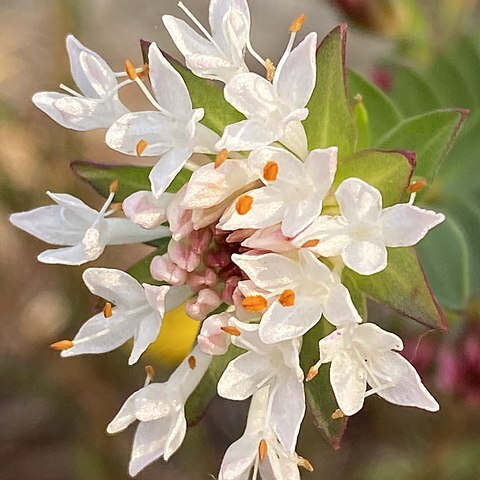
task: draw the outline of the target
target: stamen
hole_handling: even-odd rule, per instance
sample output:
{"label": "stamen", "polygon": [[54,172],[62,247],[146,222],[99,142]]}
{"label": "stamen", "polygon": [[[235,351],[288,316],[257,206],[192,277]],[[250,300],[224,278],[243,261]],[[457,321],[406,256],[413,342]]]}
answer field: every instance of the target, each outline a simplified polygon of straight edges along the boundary
{"label": "stamen", "polygon": [[277,163],[272,160],[267,162],[263,170],[263,175],[266,181],[275,181],[277,177],[279,168]]}
{"label": "stamen", "polygon": [[317,246],[320,242],[321,241],[317,239],[313,239],[305,242],[302,246],[302,248],[311,248]]}
{"label": "stamen", "polygon": [[321,365],[320,361],[310,368],[306,378],[307,383],[308,382],[314,379],[318,374],[320,365]]}
{"label": "stamen", "polygon": [[110,318],[112,315],[112,304],[109,302],[107,302],[104,307],[103,309],[103,313],[105,318]]}
{"label": "stamen", "polygon": [[145,366],[145,372],[150,381],[151,381],[154,379],[155,375],[155,371],[153,366],[149,365]]}
{"label": "stamen", "polygon": [[302,28],[304,23],[305,23],[306,17],[306,15],[305,14],[301,14],[293,21],[289,29],[291,33],[296,33]]}
{"label": "stamen", "polygon": [[262,439],[259,444],[258,449],[258,453],[260,462],[263,463],[265,460],[267,456],[268,452],[268,447],[267,443],[265,439]]}
{"label": "stamen", "polygon": [[253,203],[253,199],[251,196],[247,195],[243,195],[237,200],[236,207],[237,214],[244,215],[250,211],[252,207]]}
{"label": "stamen", "polygon": [[300,456],[298,456],[297,461],[297,465],[302,468],[310,472],[313,472],[314,470],[314,469],[310,462],[306,459]]}
{"label": "stamen", "polygon": [[119,212],[123,210],[123,203],[121,202],[115,202],[110,205],[111,208],[110,213]]}
{"label": "stamen", "polygon": [[287,289],[280,295],[279,299],[279,303],[284,307],[290,307],[294,305],[295,301],[295,293],[292,289]]}
{"label": "stamen", "polygon": [[267,300],[263,296],[259,295],[254,295],[256,296],[251,296],[244,298],[242,302],[242,306],[248,311],[253,312],[259,312],[267,308],[268,304]]}
{"label": "stamen", "polygon": [[137,71],[130,60],[128,59],[126,59],[124,63],[125,69],[126,72],[129,79],[133,81],[136,80],[137,76]]}
{"label": "stamen", "polygon": [[225,327],[221,327],[221,330],[233,336],[240,336],[241,334],[241,332],[237,327],[233,326],[223,326]]}
{"label": "stamen", "polygon": [[407,192],[411,194],[414,193],[416,193],[420,191],[425,187],[427,183],[425,179],[419,179],[421,180],[413,181],[407,189]]}
{"label": "stamen", "polygon": [[267,65],[265,60],[256,52],[251,44],[250,37],[249,39],[248,37],[246,47],[247,45],[247,49],[250,53],[260,64],[266,68],[267,68]]}
{"label": "stamen", "polygon": [[61,89],[67,92],[73,96],[78,97],[83,97],[82,95],[69,87],[63,84],[60,84],[60,89]]}
{"label": "stamen", "polygon": [[116,179],[110,184],[109,189],[109,193],[118,193],[119,183],[118,179]]}
{"label": "stamen", "polygon": [[141,156],[145,150],[148,146],[148,142],[146,140],[142,139],[137,143],[136,150],[137,156]]}
{"label": "stamen", "polygon": [[194,370],[196,368],[197,360],[196,362],[196,357],[193,355],[192,355],[188,358],[188,362],[190,369]]}
{"label": "stamen", "polygon": [[331,417],[333,420],[340,419],[345,417],[345,415],[341,409],[337,409],[332,413]]}
{"label": "stamen", "polygon": [[53,350],[60,351],[64,351],[69,349],[73,347],[74,345],[73,341],[67,340],[63,340],[52,344],[50,346]]}
{"label": "stamen", "polygon": [[217,155],[215,161],[215,169],[219,168],[227,159],[229,154],[229,151],[226,149],[222,149]]}
{"label": "stamen", "polygon": [[273,62],[268,58],[265,61],[266,75],[266,79],[271,82],[272,82],[275,75],[276,68]]}
{"label": "stamen", "polygon": [[140,78],[144,78],[148,77],[150,70],[150,68],[148,64],[144,64],[144,65],[141,69],[137,69],[137,73]]}

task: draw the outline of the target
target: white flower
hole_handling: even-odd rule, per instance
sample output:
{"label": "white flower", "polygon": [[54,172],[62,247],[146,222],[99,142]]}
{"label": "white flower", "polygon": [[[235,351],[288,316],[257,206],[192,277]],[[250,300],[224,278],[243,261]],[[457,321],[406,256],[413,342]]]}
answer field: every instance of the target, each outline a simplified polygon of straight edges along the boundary
{"label": "white flower", "polygon": [[152,43],[149,49],[150,80],[156,100],[152,98],[145,86],[138,78],[136,80],[158,111],[148,111],[128,113],[115,122],[107,132],[106,141],[111,148],[129,155],[162,156],[161,160],[154,166],[150,174],[150,179],[154,195],[158,197],[164,192],[187,161],[194,152],[208,153],[213,151],[213,146],[218,136],[213,132],[199,123],[204,114],[203,109],[193,109],[188,90],[182,78],[162,55],[156,44]]}
{"label": "white flower", "polygon": [[[303,162],[284,149],[273,147],[266,147],[253,151],[248,158],[248,163],[252,171],[258,175],[266,186],[259,189],[253,190],[238,198],[236,203],[227,210],[220,221],[220,227],[224,230],[235,230],[239,228],[264,228],[282,222],[281,230],[286,237],[294,237],[312,223],[320,214],[322,210],[322,202],[333,182],[337,164],[337,147],[313,150]],[[244,208],[241,207],[248,201]]]}
{"label": "white flower", "polygon": [[269,401],[271,405],[268,421],[286,451],[290,454],[294,453],[298,434],[305,411],[305,400],[303,380],[303,372],[300,367],[299,360],[300,339],[295,339],[270,345],[266,344],[260,339],[258,330],[260,326],[253,324],[246,324],[233,319],[230,323],[240,331],[240,335],[232,337],[232,343],[241,348],[250,350],[230,362],[219,381],[217,389],[220,396],[234,400],[243,400],[251,396],[262,387],[269,385]]}
{"label": "white flower", "polygon": [[165,226],[150,230],[146,230],[132,223],[129,219],[119,218],[106,218],[115,211],[106,212],[113,198],[112,192],[101,210],[97,211],[88,206],[80,200],[68,194],[58,194],[46,192],[57,204],[11,215],[10,220],[15,226],[48,243],[65,247],[45,251],[37,257],[40,262],[53,264],[80,265],[98,258],[103,252],[106,245],[116,245],[143,242],[164,237],[169,235],[169,230]]}
{"label": "white flower", "polygon": [[188,287],[153,286],[145,283],[141,285],[132,277],[126,273],[116,269],[96,268],[88,268],[83,274],[83,279],[86,285],[93,294],[103,298],[114,304],[110,316],[102,312],[95,315],[82,326],[72,342],[72,347],[62,351],[62,357],[69,357],[82,354],[97,354],[111,351],[117,348],[133,337],[134,341],[133,347],[129,360],[130,365],[136,363],[149,344],[156,340],[160,330],[165,311],[171,310],[184,302],[192,293]]}
{"label": "white flower", "polygon": [[442,222],[445,218],[443,214],[419,208],[408,203],[399,204],[383,209],[381,193],[374,187],[357,178],[349,178],[342,182],[335,193],[339,206],[341,216],[321,216],[308,228],[295,239],[294,243],[299,246],[310,240],[318,240],[317,245],[311,248],[317,254],[326,257],[341,256],[346,266],[362,275],[369,275],[382,271],[387,265],[387,247],[404,247],[416,244],[427,234],[429,230]]}
{"label": "white flower", "polygon": [[259,333],[262,340],[269,344],[302,336],[316,324],[323,315],[331,323],[338,326],[349,323],[361,322],[361,318],[354,306],[347,288],[337,280],[328,267],[319,261],[312,252],[302,249],[299,253],[299,261],[278,254],[270,253],[259,255],[232,255],[232,261],[241,268],[255,285],[269,294],[269,298],[259,295],[247,296],[243,302],[245,308],[259,312],[265,311],[262,316]]}
{"label": "white flower", "polygon": [[[375,324],[369,323],[358,325],[353,324],[337,330],[319,341],[320,360],[313,368],[314,375],[321,364],[331,362],[330,373],[330,381],[339,406],[345,415],[349,416],[358,412],[362,407],[366,397],[375,393],[392,403],[405,406],[414,406],[430,411],[435,411],[439,410],[439,405],[423,385],[415,369],[407,360],[394,350],[399,351],[403,350],[403,343],[399,337],[383,330]],[[366,392],[367,384],[372,388]]]}
{"label": "white flower", "polygon": [[122,203],[122,209],[126,216],[134,223],[144,228],[149,229],[155,228],[159,226],[167,220],[167,215],[168,207],[173,200],[175,194],[165,193],[157,198],[153,195],[151,191],[137,191],[125,199]]}
{"label": "white flower", "polygon": [[228,333],[229,331],[235,334],[239,332],[230,328],[230,321],[235,318],[228,313],[223,311],[223,313],[211,315],[203,321],[201,330],[197,337],[197,342],[200,349],[205,353],[211,355],[222,355],[226,353],[231,343],[231,334]]}
{"label": "white flower", "polygon": [[74,36],[70,35],[65,39],[70,62],[72,75],[82,95],[62,85],[61,87],[69,93],[68,95],[55,92],[40,92],[34,95],[32,99],[36,106],[43,111],[59,124],[67,128],[82,131],[104,128],[108,128],[119,118],[129,111],[120,101],[118,95],[118,84],[116,75],[99,55],[85,47]]}
{"label": "white flower", "polygon": [[[185,403],[188,398],[195,389],[210,365],[211,357],[204,354],[196,347],[175,371],[167,382],[150,384],[136,392],[128,398],[116,416],[107,427],[107,432],[111,434],[117,433],[123,430],[136,420],[140,421],[136,431],[134,440],[129,468],[130,475],[135,476],[144,468],[151,463],[161,457],[166,461],[176,452],[181,445],[186,434]],[[195,357],[195,365],[193,369],[189,362],[190,357]]]}
{"label": "white flower", "polygon": [[226,83],[236,74],[248,71],[244,61],[245,51],[250,36],[250,13],[246,0],[211,0],[210,4],[209,19],[211,30],[211,35],[206,30],[186,8],[180,1],[179,5],[196,25],[206,38],[200,35],[185,22],[170,15],[164,15],[162,19],[173,40],[180,52],[184,55],[187,67],[195,74],[200,77],[222,81]]}
{"label": "white flower", "polygon": [[269,399],[269,388],[265,387],[255,393],[252,398],[247,419],[247,424],[244,434],[228,448],[223,459],[218,480],[247,480],[253,468],[253,477],[255,480],[257,471],[263,480],[300,480],[298,462],[302,460],[295,454],[288,454],[278,441],[275,434],[266,421]]}
{"label": "white flower", "polygon": [[235,76],[226,86],[224,91],[225,99],[248,118],[242,122],[228,125],[225,129],[222,137],[215,147],[219,150],[226,149],[232,151],[250,150],[279,141],[302,158],[307,155],[307,145],[305,132],[301,122],[308,116],[308,111],[305,107],[309,100],[315,86],[316,72],[315,54],[317,39],[316,33],[310,33],[292,52],[291,48],[293,43],[292,38],[278,66],[272,83],[255,73],[243,73]]}

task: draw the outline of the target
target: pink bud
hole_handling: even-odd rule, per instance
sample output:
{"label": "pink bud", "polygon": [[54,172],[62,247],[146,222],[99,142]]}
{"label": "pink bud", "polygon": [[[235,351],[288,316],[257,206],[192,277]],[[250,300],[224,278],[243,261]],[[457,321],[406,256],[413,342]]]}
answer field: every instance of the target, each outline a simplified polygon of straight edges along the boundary
{"label": "pink bud", "polygon": [[199,255],[205,252],[209,245],[212,239],[213,235],[210,229],[206,228],[198,230],[194,230],[189,236],[192,251]]}
{"label": "pink bud", "polygon": [[205,353],[209,355],[221,355],[226,353],[231,342],[231,335],[222,330],[222,327],[228,327],[229,319],[232,318],[230,314],[224,312],[219,314],[213,315],[209,317],[203,322],[201,330],[197,337],[197,341],[200,349]]}
{"label": "pink bud", "polygon": [[157,227],[166,221],[166,212],[168,203],[171,201],[172,197],[170,194],[166,194],[166,195],[157,200],[150,191],[138,191],[125,199],[122,204],[122,208],[126,216],[134,223],[144,228],[149,229]]}
{"label": "pink bud", "polygon": [[186,191],[186,185],[175,194],[175,195],[167,210],[167,216],[169,223],[169,227],[172,233],[172,238],[177,241],[178,241],[190,234],[193,230],[192,215],[192,210],[187,210],[181,205]]}
{"label": "pink bud", "polygon": [[208,266],[216,268],[220,268],[224,267],[230,263],[231,263],[231,256],[229,252],[223,249],[215,251],[211,251],[206,254],[205,263]]}
{"label": "pink bud", "polygon": [[188,276],[188,283],[193,291],[198,291],[204,288],[211,288],[216,286],[218,281],[217,274],[212,269],[208,268],[203,272],[201,273],[195,271],[190,273]]}
{"label": "pink bud", "polygon": [[150,270],[151,274],[154,279],[167,282],[171,285],[178,286],[184,285],[187,279],[187,272],[174,263],[170,261],[168,255],[162,256],[155,256],[150,265]]}
{"label": "pink bud", "polygon": [[242,279],[238,276],[232,276],[227,279],[225,283],[225,286],[221,293],[222,300],[226,303],[231,305],[232,303],[233,305],[233,294],[236,288],[237,288],[238,282]]}
{"label": "pink bud", "polygon": [[192,299],[187,302],[186,307],[186,312],[188,316],[196,320],[204,320],[208,314],[214,310],[219,307],[222,302],[219,296],[214,290],[208,289],[204,289],[199,292],[197,297]]}
{"label": "pink bud", "polygon": [[191,248],[183,243],[171,240],[168,247],[168,253],[171,261],[178,265],[180,267],[188,272],[194,271],[200,264],[201,259],[200,256],[192,251]]}

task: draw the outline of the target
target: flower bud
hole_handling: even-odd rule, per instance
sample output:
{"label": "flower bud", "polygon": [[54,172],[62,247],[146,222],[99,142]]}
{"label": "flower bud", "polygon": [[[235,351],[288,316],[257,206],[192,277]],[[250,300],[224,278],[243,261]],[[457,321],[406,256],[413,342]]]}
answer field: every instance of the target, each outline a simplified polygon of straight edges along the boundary
{"label": "flower bud", "polygon": [[214,290],[210,289],[204,289],[199,292],[197,297],[187,302],[186,307],[186,312],[189,317],[193,319],[201,321],[205,319],[207,315],[218,307],[219,307],[222,302],[218,294]]}
{"label": "flower bud", "polygon": [[166,209],[159,206],[156,202],[151,192],[145,191],[140,191],[131,195],[125,199],[122,205],[125,215],[134,223],[144,228],[149,229],[157,227],[166,221]]}
{"label": "flower bud", "polygon": [[209,317],[203,322],[201,330],[197,338],[199,348],[205,353],[211,355],[223,355],[227,351],[231,341],[231,335],[221,329],[228,326],[231,315],[227,313],[220,313]]}
{"label": "flower bud", "polygon": [[184,285],[187,279],[187,272],[176,264],[169,260],[168,254],[161,256],[156,256],[152,261],[150,267],[150,271],[153,278],[160,281],[164,281],[174,286],[179,286]]}

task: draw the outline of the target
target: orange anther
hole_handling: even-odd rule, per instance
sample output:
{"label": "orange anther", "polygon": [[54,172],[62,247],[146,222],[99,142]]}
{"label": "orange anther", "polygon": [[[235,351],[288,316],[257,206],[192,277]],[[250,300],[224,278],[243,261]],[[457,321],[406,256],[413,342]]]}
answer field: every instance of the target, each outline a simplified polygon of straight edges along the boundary
{"label": "orange anther", "polygon": [[341,418],[345,417],[345,415],[341,409],[334,410],[336,411],[332,413],[331,418],[335,420],[337,419],[341,419]]}
{"label": "orange anther", "polygon": [[314,366],[312,366],[309,371],[307,375],[306,380],[308,382],[314,379],[318,374],[318,367]]}
{"label": "orange anther", "polygon": [[299,31],[302,27],[306,19],[306,15],[304,14],[302,14],[296,18],[292,23],[290,27],[290,31],[291,33],[295,33]]}
{"label": "orange anther", "polygon": [[107,302],[104,307],[103,309],[103,313],[105,318],[110,318],[112,315],[112,304],[109,302]]}
{"label": "orange anther", "polygon": [[282,306],[287,307],[293,306],[295,302],[295,293],[292,289],[287,289],[281,294],[279,298],[279,302]]}
{"label": "orange anther", "polygon": [[215,162],[215,166],[216,170],[218,168],[227,160],[228,156],[229,153],[227,149],[222,149],[216,156]]}
{"label": "orange anther", "polygon": [[305,242],[302,246],[302,248],[309,248],[317,246],[320,242],[321,241],[317,239],[313,239]]}
{"label": "orange anther", "polygon": [[263,175],[266,181],[275,181],[277,177],[279,168],[277,163],[276,162],[272,160],[267,162],[263,170]]}
{"label": "orange anther", "polygon": [[233,326],[224,326],[226,327],[221,327],[221,330],[233,336],[240,336],[241,334],[241,332],[237,327]]}
{"label": "orange anther", "polygon": [[147,77],[149,74],[150,69],[148,64],[145,64],[142,69],[141,72],[138,73],[138,76],[141,78]]}
{"label": "orange anther", "polygon": [[126,59],[124,63],[125,68],[125,72],[126,72],[130,80],[134,81],[137,77],[137,73],[135,68],[132,63],[129,59]]}
{"label": "orange anther", "polygon": [[253,199],[251,196],[247,195],[243,195],[237,200],[236,205],[236,210],[238,214],[243,215],[244,215],[250,211],[252,207],[253,203]]}
{"label": "orange anther", "polygon": [[267,300],[263,296],[259,295],[254,295],[256,296],[251,296],[244,298],[242,302],[242,306],[248,311],[253,312],[259,312],[267,308],[268,304]]}
{"label": "orange anther", "polygon": [[137,156],[141,156],[147,147],[148,146],[148,142],[146,140],[142,139],[138,142],[138,143],[136,147],[136,152]]}
{"label": "orange anther", "polygon": [[188,358],[188,362],[189,366],[192,370],[196,368],[197,360],[196,362],[196,357],[193,355],[192,355]]}
{"label": "orange anther", "polygon": [[304,458],[299,456],[297,460],[297,463],[299,467],[301,467],[310,472],[313,472],[314,470],[313,466],[311,464],[308,460]]}
{"label": "orange anther", "polygon": [[148,378],[152,381],[155,376],[155,371],[153,367],[154,366],[148,365],[146,366],[145,367],[145,372]]}
{"label": "orange anther", "polygon": [[267,456],[268,452],[268,447],[267,443],[265,439],[262,439],[259,444],[258,449],[258,453],[260,462],[263,463],[265,460]]}
{"label": "orange anther", "polygon": [[109,186],[109,192],[112,193],[118,193],[119,183],[118,179],[115,179]]}
{"label": "orange anther", "polygon": [[407,189],[407,192],[410,193],[416,193],[423,189],[426,185],[427,183],[425,179],[421,179],[411,183]]}
{"label": "orange anther", "polygon": [[266,79],[271,82],[273,81],[275,75],[276,69],[275,65],[273,63],[270,59],[267,58],[265,61],[266,75]]}
{"label": "orange anther", "polygon": [[53,350],[60,351],[64,351],[69,349],[73,347],[74,345],[73,341],[67,340],[63,340],[52,344],[50,346]]}

